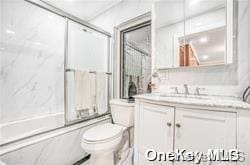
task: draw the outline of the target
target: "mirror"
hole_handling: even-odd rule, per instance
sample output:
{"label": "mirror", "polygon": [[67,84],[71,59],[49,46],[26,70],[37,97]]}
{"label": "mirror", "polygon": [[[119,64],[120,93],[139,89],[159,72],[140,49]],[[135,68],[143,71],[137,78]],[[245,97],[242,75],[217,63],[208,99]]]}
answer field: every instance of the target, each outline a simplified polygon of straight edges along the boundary
{"label": "mirror", "polygon": [[159,0],[154,3],[153,21],[155,28],[153,32],[154,41],[154,47],[153,52],[155,59],[155,65],[156,69],[164,69],[184,67],[195,67],[217,65],[223,65],[232,63],[233,37],[233,1],[229,0]]}

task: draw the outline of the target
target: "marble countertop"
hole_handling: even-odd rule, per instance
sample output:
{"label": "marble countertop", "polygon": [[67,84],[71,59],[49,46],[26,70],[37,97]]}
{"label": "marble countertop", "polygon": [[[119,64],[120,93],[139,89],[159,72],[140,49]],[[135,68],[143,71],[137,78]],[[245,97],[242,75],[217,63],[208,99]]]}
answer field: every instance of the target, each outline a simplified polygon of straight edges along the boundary
{"label": "marble countertop", "polygon": [[245,109],[250,110],[250,104],[244,102],[238,99],[233,97],[215,96],[200,96],[190,95],[186,97],[182,95],[169,94],[159,93],[154,93],[150,94],[144,94],[135,96],[136,99],[142,99],[161,102],[166,102],[176,104],[180,104],[191,105],[202,106],[215,107],[228,108]]}

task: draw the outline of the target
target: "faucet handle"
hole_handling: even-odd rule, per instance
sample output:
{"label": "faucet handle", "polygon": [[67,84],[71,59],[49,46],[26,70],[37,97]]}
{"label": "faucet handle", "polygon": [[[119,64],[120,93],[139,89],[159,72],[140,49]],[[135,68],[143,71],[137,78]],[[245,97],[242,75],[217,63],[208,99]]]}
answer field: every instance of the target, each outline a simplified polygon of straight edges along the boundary
{"label": "faucet handle", "polygon": [[173,94],[179,94],[179,92],[178,87],[172,87],[169,89],[172,89],[176,92]]}
{"label": "faucet handle", "polygon": [[196,95],[200,95],[200,90],[205,90],[205,88],[203,88],[197,87],[194,94]]}
{"label": "faucet handle", "polygon": [[189,89],[187,84],[182,85],[184,86],[185,91],[184,92],[185,96],[189,95],[190,94]]}

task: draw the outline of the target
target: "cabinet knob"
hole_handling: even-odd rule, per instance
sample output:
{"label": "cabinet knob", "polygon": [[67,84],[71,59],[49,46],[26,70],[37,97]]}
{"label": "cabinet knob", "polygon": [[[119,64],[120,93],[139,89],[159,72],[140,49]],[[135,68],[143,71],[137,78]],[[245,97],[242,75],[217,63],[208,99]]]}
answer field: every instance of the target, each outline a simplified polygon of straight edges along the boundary
{"label": "cabinet knob", "polygon": [[181,127],[181,124],[177,123],[176,122],[176,127],[179,128]]}
{"label": "cabinet knob", "polygon": [[170,127],[172,126],[172,123],[168,122],[167,121],[167,126]]}

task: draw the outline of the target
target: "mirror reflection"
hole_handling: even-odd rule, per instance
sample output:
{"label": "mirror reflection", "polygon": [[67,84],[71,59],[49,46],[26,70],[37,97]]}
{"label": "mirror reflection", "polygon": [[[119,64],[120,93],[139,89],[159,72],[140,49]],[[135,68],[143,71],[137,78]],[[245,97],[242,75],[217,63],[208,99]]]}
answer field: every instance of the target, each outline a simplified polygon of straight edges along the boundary
{"label": "mirror reflection", "polygon": [[179,63],[180,67],[193,66],[219,65],[224,64],[225,46],[225,30],[227,30],[224,27],[210,30],[203,32],[187,35],[183,38],[179,38],[180,51],[179,52]]}
{"label": "mirror reflection", "polygon": [[213,1],[209,0],[188,0],[168,1],[162,0],[155,2],[155,42],[155,54],[156,68],[160,69],[165,68],[188,67],[193,67],[213,65],[220,65],[227,64],[227,58],[226,41],[228,27],[227,26],[227,0],[219,0]]}

